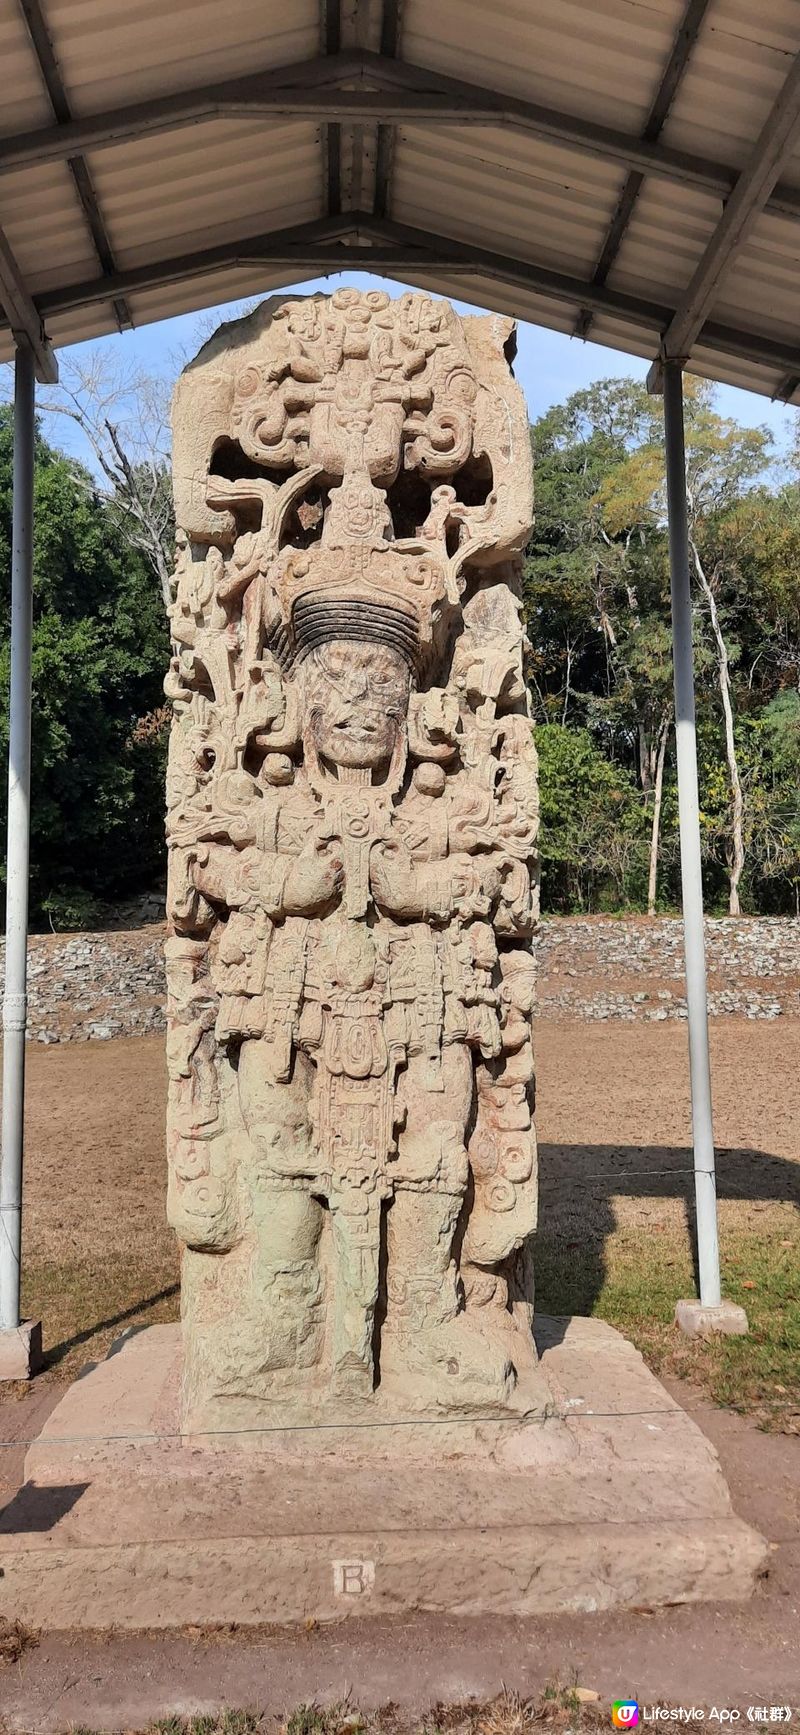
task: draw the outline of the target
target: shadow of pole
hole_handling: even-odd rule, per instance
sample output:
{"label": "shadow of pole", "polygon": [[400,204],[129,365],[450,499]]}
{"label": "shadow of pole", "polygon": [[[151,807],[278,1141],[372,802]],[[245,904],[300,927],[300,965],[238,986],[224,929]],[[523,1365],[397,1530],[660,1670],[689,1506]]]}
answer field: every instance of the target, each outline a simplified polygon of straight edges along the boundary
{"label": "shadow of pole", "polygon": [[[691,1147],[543,1144],[540,1148],[540,1220],[536,1249],[537,1305],[547,1312],[591,1314],[608,1280],[608,1242],[619,1226],[614,1201],[620,1198],[642,1201],[679,1201],[696,1287],[698,1278],[694,1177]],[[800,1211],[800,1165],[758,1150],[720,1150],[717,1154],[717,1199],[766,1204],[789,1204]],[[643,1262],[647,1261],[647,1239],[643,1236]]]}
{"label": "shadow of pole", "polygon": [[47,1369],[54,1367],[73,1349],[91,1340],[98,1332],[124,1325],[161,1302],[177,1296],[181,1286],[176,1282],[137,1302],[113,1315],[94,1322],[48,1350],[45,1355],[44,1364]]}

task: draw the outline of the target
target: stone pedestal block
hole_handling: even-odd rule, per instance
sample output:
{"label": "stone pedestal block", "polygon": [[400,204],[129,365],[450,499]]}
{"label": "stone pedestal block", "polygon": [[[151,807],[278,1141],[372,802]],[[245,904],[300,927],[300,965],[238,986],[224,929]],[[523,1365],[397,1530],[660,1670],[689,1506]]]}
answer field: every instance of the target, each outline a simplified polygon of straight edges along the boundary
{"label": "stone pedestal block", "polygon": [[0,1614],[37,1627],[144,1628],[223,1623],[289,1623],[421,1610],[458,1614],[536,1614],[745,1597],[764,1564],[768,1545],[734,1513],[714,1448],[621,1336],[598,1320],[540,1320],[536,1333],[550,1396],[546,1415],[534,1421],[408,1421],[399,1414],[362,1424],[180,1437],[181,1354],[178,1327],[157,1326],[130,1337],[67,1393],[28,1452],[26,1484],[0,1517]]}
{"label": "stone pedestal block", "polygon": [[675,1311],[675,1322],[687,1337],[697,1337],[717,1334],[726,1335],[747,1335],[749,1328],[746,1312],[742,1307],[729,1301],[723,1301],[717,1306],[704,1305],[698,1298],[678,1301]]}
{"label": "stone pedestal block", "polygon": [[28,1380],[37,1372],[42,1363],[42,1341],[41,1322],[24,1321],[17,1327],[0,1331],[0,1381]]}

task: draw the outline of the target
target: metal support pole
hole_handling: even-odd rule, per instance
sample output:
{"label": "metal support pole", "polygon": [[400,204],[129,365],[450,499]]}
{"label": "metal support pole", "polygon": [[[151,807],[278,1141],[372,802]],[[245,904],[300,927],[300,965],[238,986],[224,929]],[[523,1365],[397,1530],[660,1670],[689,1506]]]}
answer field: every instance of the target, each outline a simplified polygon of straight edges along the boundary
{"label": "metal support pole", "polygon": [[0,1164],[0,1331],[20,1327],[21,1217],[25,1064],[31,733],[31,675],[35,373],[33,351],[24,343],[17,347],[15,370],[11,614],[11,662],[7,836],[6,963],[3,1025],[2,1158]]}
{"label": "metal support pole", "polygon": [[671,595],[682,896],[692,1112],[700,1300],[704,1307],[719,1307],[721,1300],[709,1046],[699,811],[684,432],[682,371],[680,364],[671,360],[664,364],[664,407]]}

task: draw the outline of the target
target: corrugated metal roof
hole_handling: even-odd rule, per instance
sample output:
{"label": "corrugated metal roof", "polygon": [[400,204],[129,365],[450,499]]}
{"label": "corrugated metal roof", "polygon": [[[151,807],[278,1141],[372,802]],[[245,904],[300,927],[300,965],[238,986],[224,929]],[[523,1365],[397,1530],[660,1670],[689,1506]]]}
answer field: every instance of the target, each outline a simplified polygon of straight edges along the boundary
{"label": "corrugated metal roof", "polygon": [[[718,226],[726,196],[743,170],[800,54],[800,4],[786,0],[710,0],[657,143],[643,144],[650,111],[685,16],[686,0],[458,0],[225,0],[58,0],[37,0],[74,122],[120,116],[121,137],[92,134],[81,147],[118,275],[105,277],[19,0],[0,0],[0,224],[30,296],[54,344],[114,331],[121,297],[135,324],[286,285],[348,256],[363,270],[373,247],[377,272],[569,332],[586,306],[592,339],[651,358]],[[800,127],[784,140],[776,198],[792,210],[754,209],[742,244],[721,276],[689,362],[695,370],[767,393],[790,395],[800,374],[800,322],[796,284],[800,249]],[[627,177],[647,149],[647,171],[612,259],[596,273]],[[297,65],[277,110],[254,77]],[[500,98],[544,106],[554,114],[511,125]],[[138,133],[125,105],[161,102],[160,122]],[[24,166],[3,164],[3,147],[28,135]],[[186,95],[203,90],[185,126],[170,126]],[[403,66],[423,70],[406,96]],[[497,258],[472,260],[457,251],[466,245]],[[0,332],[0,354],[12,351],[9,323]],[[228,81],[251,81],[235,103]],[[450,80],[482,89],[458,98]],[[335,100],[350,104],[340,119]]]}

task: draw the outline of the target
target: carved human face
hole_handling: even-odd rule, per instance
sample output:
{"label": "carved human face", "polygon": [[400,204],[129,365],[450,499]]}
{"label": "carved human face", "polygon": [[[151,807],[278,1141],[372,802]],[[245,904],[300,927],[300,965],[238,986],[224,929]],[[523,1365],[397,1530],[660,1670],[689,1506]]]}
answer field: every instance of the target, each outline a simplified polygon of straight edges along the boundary
{"label": "carved human face", "polygon": [[314,650],[304,666],[306,726],[319,756],[336,767],[378,770],[389,765],[409,706],[409,673],[406,663],[396,650],[373,643],[335,640]]}

